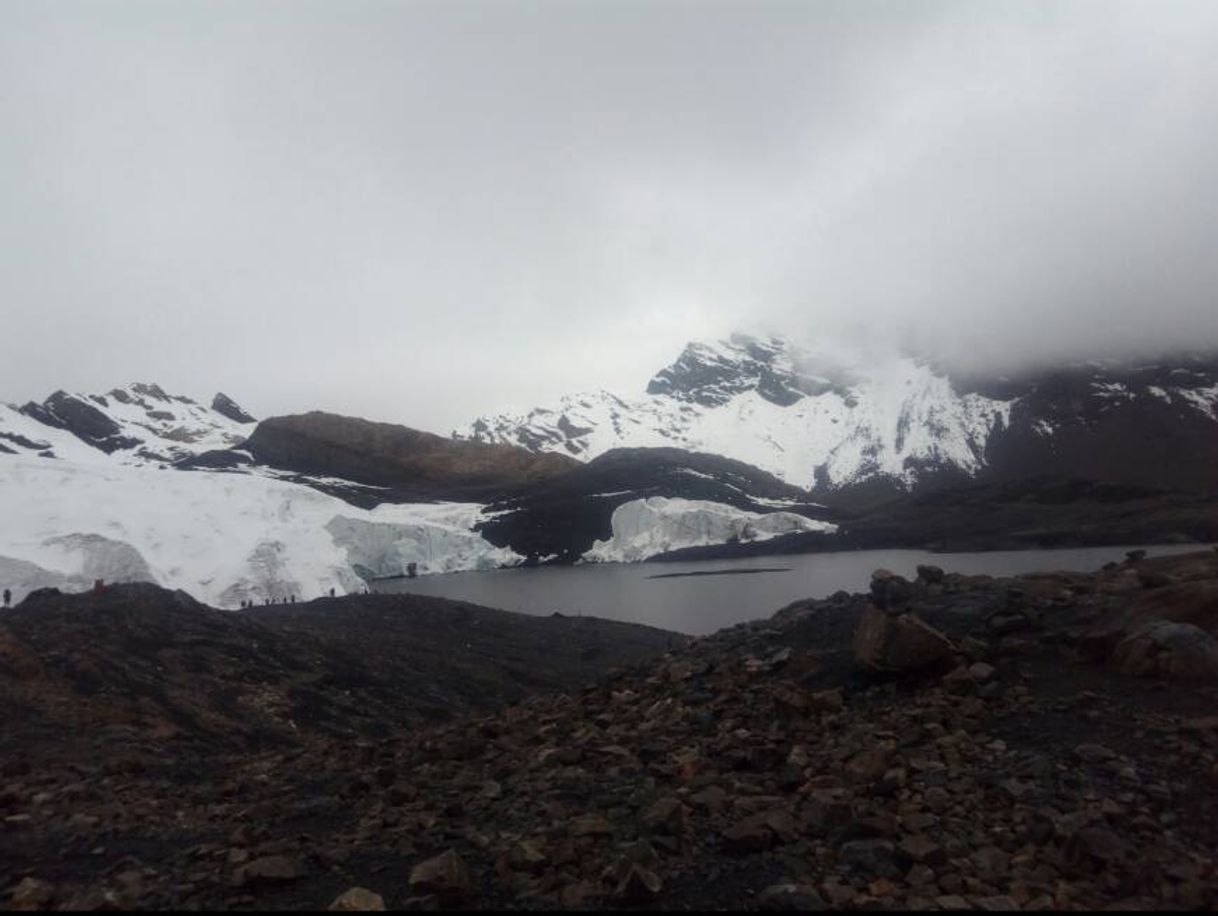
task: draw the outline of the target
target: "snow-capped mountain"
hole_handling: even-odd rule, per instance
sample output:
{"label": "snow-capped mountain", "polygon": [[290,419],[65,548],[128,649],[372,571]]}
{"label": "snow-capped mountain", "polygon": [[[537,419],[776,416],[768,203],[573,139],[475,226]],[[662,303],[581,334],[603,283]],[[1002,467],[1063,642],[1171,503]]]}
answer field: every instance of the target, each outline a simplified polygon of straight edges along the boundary
{"label": "snow-capped mountain", "polygon": [[207,407],[186,396],[168,394],[155,384],[133,383],[99,395],[57,391],[42,402],[30,402],[20,407],[0,404],[0,452],[87,460],[109,455],[115,462],[131,465],[169,464],[205,451],[232,448],[245,440],[253,430],[256,422],[225,394],[217,394]]}
{"label": "snow-capped mountain", "polygon": [[[1137,426],[1164,427],[1170,439],[1218,436],[1218,361],[1192,358],[1144,367],[1094,363],[1014,378],[960,379],[926,360],[893,351],[856,354],[805,347],[781,338],[736,334],[724,341],[690,343],[673,364],[658,371],[642,395],[626,397],[605,390],[565,396],[552,406],[480,417],[456,435],[478,441],[515,444],[537,451],[553,451],[588,460],[613,448],[668,446],[722,455],[752,464],[804,489],[835,490],[882,479],[907,488],[945,473],[973,477],[994,468],[1009,476],[1066,472],[1088,477],[1093,460],[1061,462],[1062,453],[1088,454],[1117,446],[1115,438],[1144,438]],[[1218,455],[1182,448],[1186,463],[1195,454],[1203,465]],[[1125,446],[1126,459],[1147,464],[1146,457]],[[1123,433],[1116,431],[1135,408],[1137,416]],[[1163,465],[1149,461],[1148,474],[1163,473]],[[1195,476],[1190,466],[1179,470],[1190,483]]]}
{"label": "snow-capped mountain", "polygon": [[657,373],[642,396],[627,398],[605,391],[566,396],[555,406],[479,418],[459,434],[479,441],[512,443],[536,450],[560,451],[587,460],[616,447],[667,446],[718,454],[760,467],[799,487],[811,488],[817,481],[837,487],[881,474],[912,483],[921,467],[949,465],[973,472],[982,462],[989,435],[1007,422],[1011,402],[974,393],[958,394],[947,377],[923,362],[893,353],[862,367],[776,338],[763,339],[737,334],[725,341],[689,344],[674,363]]}

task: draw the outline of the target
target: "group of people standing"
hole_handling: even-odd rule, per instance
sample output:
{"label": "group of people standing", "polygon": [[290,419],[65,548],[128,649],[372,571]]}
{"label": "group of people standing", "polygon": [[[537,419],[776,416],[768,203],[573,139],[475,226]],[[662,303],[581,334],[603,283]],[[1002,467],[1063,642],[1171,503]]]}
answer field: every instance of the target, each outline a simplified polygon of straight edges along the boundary
{"label": "group of people standing", "polygon": [[[274,604],[296,604],[296,597],[293,593],[292,595],[275,600],[269,597],[265,598],[262,603],[265,607]],[[246,609],[254,607],[257,603],[251,599],[249,600],[242,600],[240,604],[242,609]]]}
{"label": "group of people standing", "polygon": [[[291,594],[285,597],[265,597],[260,604],[263,606],[268,606],[282,604],[296,604],[296,594]],[[250,609],[259,605],[255,599],[241,600],[240,605],[242,609]],[[336,590],[330,587],[328,595],[331,599],[336,596]],[[370,594],[370,590],[365,586],[360,591],[361,594]],[[7,605],[7,591],[6,594],[6,607]]]}

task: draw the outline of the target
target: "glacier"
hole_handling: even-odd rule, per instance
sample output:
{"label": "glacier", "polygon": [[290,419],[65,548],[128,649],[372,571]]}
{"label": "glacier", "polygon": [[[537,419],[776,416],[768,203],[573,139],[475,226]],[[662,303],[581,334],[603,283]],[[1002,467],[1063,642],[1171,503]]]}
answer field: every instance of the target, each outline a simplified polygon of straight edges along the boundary
{"label": "glacier", "polygon": [[813,520],[791,512],[756,513],[715,502],[663,497],[650,497],[624,503],[615,510],[611,518],[612,533],[610,538],[597,541],[581,558],[587,562],[637,562],[681,548],[739,542],[744,543],[768,540],[782,535],[805,532],[832,533],[838,529],[833,523]]}
{"label": "glacier", "polygon": [[11,589],[17,601],[35,587],[87,588],[96,577],[111,581],[147,580],[186,591],[211,605],[227,608],[295,596],[299,601],[325,594],[358,592],[365,585],[356,567],[382,575],[402,574],[413,561],[421,574],[514,565],[525,558],[489,543],[471,529],[482,517],[481,505],[457,503],[383,505],[363,510],[307,486],[254,475],[169,469],[94,460],[85,461],[4,455],[0,461],[0,585]]}

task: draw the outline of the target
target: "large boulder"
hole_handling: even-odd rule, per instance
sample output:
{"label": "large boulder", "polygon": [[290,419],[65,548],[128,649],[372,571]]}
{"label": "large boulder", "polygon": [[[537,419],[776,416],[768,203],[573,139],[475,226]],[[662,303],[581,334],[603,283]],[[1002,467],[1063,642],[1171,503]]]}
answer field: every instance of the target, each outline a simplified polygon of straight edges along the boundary
{"label": "large boulder", "polygon": [[875,606],[869,606],[864,612],[855,631],[853,645],[854,657],[857,664],[871,671],[894,673],[911,673],[942,668],[951,664],[957,651],[952,642],[942,633],[911,612],[893,615]]}
{"label": "large boulder", "polygon": [[871,600],[876,607],[887,609],[900,609],[907,605],[914,592],[912,583],[900,576],[885,569],[877,569],[872,573],[870,583]]}
{"label": "large boulder", "polygon": [[1141,676],[1155,676],[1183,680],[1218,681],[1218,640],[1202,629],[1192,624],[1155,620],[1147,623],[1136,629],[1117,645],[1111,660],[1112,664],[1123,673]]}

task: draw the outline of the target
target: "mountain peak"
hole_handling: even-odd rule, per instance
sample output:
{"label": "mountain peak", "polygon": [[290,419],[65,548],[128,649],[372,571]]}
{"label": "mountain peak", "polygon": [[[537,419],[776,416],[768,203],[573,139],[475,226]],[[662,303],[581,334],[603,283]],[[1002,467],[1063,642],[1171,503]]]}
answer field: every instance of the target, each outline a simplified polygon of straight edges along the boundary
{"label": "mountain peak", "polygon": [[255,418],[248,414],[234,401],[225,394],[221,392],[215,395],[211,404],[211,409],[235,422],[244,424],[256,422]]}
{"label": "mountain peak", "polygon": [[802,350],[783,337],[771,335],[759,336],[735,331],[726,340],[690,342],[673,363],[659,371],[648,383],[647,394],[662,395],[707,407],[721,406],[746,391],[755,390],[763,399],[779,406],[790,406],[808,395],[821,394],[835,387],[833,381],[821,374],[809,371],[804,366],[809,362]]}
{"label": "mountain peak", "polygon": [[188,397],[168,394],[158,383],[133,382],[99,394],[85,394],[58,390],[41,402],[28,402],[17,410],[46,429],[62,431],[70,436],[51,437],[55,442],[44,442],[45,436],[33,437],[22,433],[33,445],[22,447],[27,451],[37,450],[57,456],[72,449],[70,440],[75,439],[103,453],[118,455],[124,463],[168,464],[204,451],[228,448],[243,441],[249,430],[242,428],[254,421],[229,398],[219,394],[210,409]]}

